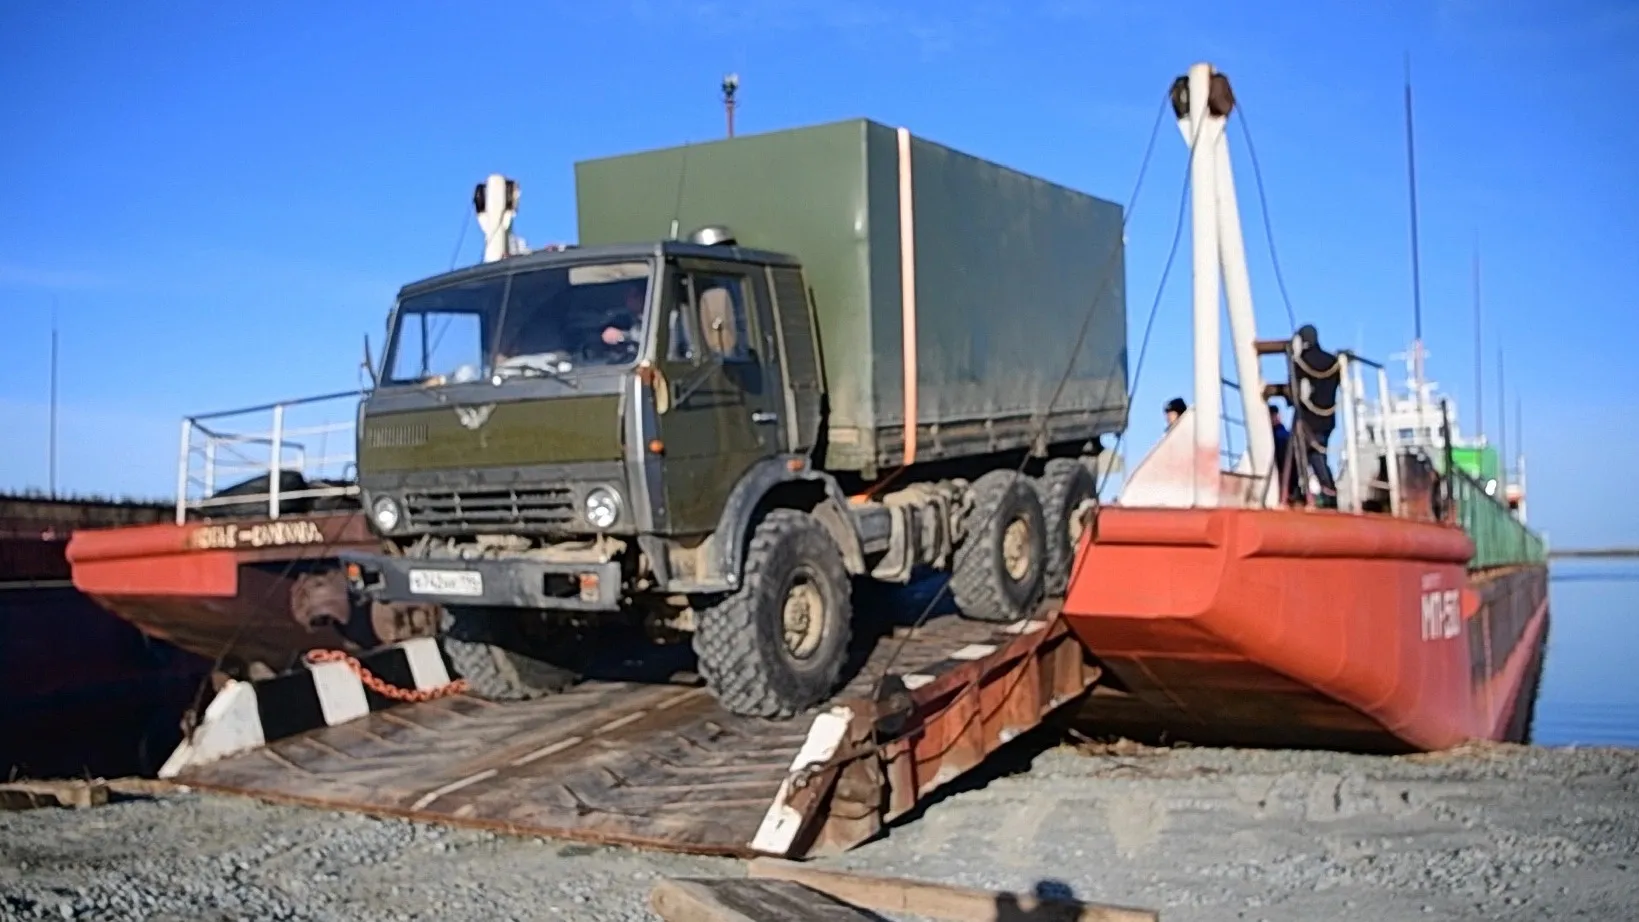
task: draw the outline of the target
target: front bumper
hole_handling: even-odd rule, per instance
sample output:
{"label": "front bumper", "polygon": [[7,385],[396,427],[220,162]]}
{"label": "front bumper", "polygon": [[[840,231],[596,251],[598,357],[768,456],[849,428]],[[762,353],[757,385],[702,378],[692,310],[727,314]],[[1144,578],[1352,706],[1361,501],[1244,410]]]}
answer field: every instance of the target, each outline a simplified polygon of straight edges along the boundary
{"label": "front bumper", "polygon": [[389,603],[416,602],[426,604],[566,611],[617,611],[620,607],[622,573],[619,561],[593,562],[545,562],[531,559],[429,560],[344,550],[340,555],[356,588],[374,600]]}

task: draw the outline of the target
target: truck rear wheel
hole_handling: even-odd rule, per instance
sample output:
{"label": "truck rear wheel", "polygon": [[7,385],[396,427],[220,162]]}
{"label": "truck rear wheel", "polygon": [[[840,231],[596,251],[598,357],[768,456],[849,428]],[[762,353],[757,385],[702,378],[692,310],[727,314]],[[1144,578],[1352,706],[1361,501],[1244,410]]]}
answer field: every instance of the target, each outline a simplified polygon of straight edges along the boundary
{"label": "truck rear wheel", "polygon": [[1097,503],[1097,483],[1092,470],[1081,459],[1059,458],[1048,461],[1038,484],[1044,516],[1046,543],[1046,568],[1044,580],[1044,594],[1050,597],[1062,597],[1067,590],[1078,549],[1082,526],[1081,515],[1087,503]]}
{"label": "truck rear wheel", "polygon": [[441,645],[453,666],[477,697],[493,700],[527,700],[562,691],[574,683],[579,677],[572,671],[521,653],[525,639],[516,619],[528,615],[522,612],[492,612],[486,609],[450,607],[441,616]]}
{"label": "truck rear wheel", "polygon": [[746,556],[741,589],[700,614],[693,641],[701,674],[721,704],[731,712],[744,716],[787,719],[823,701],[833,692],[848,652],[852,614],[851,585],[839,549],[824,527],[807,514],[793,510],[773,510],[757,526]]}
{"label": "truck rear wheel", "polygon": [[1029,616],[1042,597],[1046,552],[1044,516],[1040,500],[1028,477],[1007,469],[984,474],[971,488],[971,505],[966,517],[965,537],[957,553],[950,583],[955,601],[964,616],[980,621],[1007,623]]}

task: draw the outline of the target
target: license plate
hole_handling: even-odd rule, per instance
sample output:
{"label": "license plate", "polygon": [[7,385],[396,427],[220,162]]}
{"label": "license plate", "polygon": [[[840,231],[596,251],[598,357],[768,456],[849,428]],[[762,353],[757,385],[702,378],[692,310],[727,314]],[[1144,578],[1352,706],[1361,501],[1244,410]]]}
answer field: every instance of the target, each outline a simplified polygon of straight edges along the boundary
{"label": "license plate", "polygon": [[483,592],[482,574],[475,571],[449,570],[411,570],[409,574],[409,584],[411,593],[427,595],[467,596],[481,596]]}

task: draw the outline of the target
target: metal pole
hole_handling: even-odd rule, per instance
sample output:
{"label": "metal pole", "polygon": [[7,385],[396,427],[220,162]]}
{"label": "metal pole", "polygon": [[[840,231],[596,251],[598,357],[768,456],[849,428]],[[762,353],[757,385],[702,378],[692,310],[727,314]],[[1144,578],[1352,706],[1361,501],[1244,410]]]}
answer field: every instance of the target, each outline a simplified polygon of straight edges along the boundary
{"label": "metal pole", "polygon": [[1345,433],[1345,462],[1348,466],[1351,495],[1348,511],[1361,512],[1363,492],[1360,476],[1359,450],[1352,364],[1346,354],[1339,354],[1338,359],[1340,364],[1339,375],[1344,391],[1342,404],[1348,408]]}
{"label": "metal pole", "polygon": [[1414,375],[1419,384],[1415,397],[1419,424],[1423,415],[1423,403],[1421,385],[1423,379],[1420,268],[1420,257],[1414,141],[1412,92],[1408,52],[1405,58],[1405,79],[1404,94],[1406,129],[1406,146],[1408,170],[1410,208],[1410,235],[1413,284],[1414,332],[1413,356]]}
{"label": "metal pole", "polygon": [[724,77],[721,86],[723,100],[725,111],[727,136],[732,139],[735,135],[735,122],[736,94],[739,82],[737,74],[731,73]]}
{"label": "metal pole", "polygon": [[50,360],[48,458],[48,491],[54,499],[57,494],[56,476],[57,464],[57,421],[58,405],[57,390],[58,368],[58,333],[56,319],[56,306],[54,301],[52,316],[50,351]]}
{"label": "metal pole", "polygon": [[1192,65],[1188,74],[1188,113],[1178,121],[1190,149],[1193,279],[1194,373],[1192,506],[1218,507],[1219,501],[1221,429],[1220,304],[1220,253],[1217,215],[1217,166],[1214,154],[1222,132],[1223,120],[1211,116],[1208,107],[1212,70],[1209,64]]}
{"label": "metal pole", "polygon": [[179,466],[177,479],[176,524],[184,524],[186,520],[186,501],[190,455],[192,420],[187,418],[182,421],[179,454]]}
{"label": "metal pole", "polygon": [[1499,449],[1498,453],[1500,472],[1500,497],[1506,505],[1506,490],[1509,482],[1505,374],[1503,351],[1499,346],[1498,355],[1498,379],[1499,423]]}
{"label": "metal pole", "polygon": [[1386,469],[1389,487],[1391,515],[1398,515],[1402,512],[1401,501],[1401,492],[1397,435],[1391,426],[1387,410],[1391,396],[1388,378],[1386,369],[1378,368],[1379,395],[1380,405],[1385,408],[1380,427],[1383,432],[1387,458]]}
{"label": "metal pole", "polygon": [[[1224,289],[1246,432],[1246,452],[1254,472],[1268,471],[1273,467],[1274,440],[1255,343],[1257,338],[1254,307],[1227,137],[1220,134],[1213,157],[1216,180],[1218,238]],[[1271,505],[1277,495],[1275,478],[1269,478],[1257,505]]]}
{"label": "metal pole", "polygon": [[269,469],[270,482],[269,487],[269,517],[276,520],[279,515],[280,483],[284,413],[283,404],[273,407],[273,425],[271,439],[271,451]]}
{"label": "metal pole", "polygon": [[216,460],[216,441],[208,438],[204,451],[204,462],[205,466],[204,479],[204,495],[209,496],[214,493],[215,466]]}

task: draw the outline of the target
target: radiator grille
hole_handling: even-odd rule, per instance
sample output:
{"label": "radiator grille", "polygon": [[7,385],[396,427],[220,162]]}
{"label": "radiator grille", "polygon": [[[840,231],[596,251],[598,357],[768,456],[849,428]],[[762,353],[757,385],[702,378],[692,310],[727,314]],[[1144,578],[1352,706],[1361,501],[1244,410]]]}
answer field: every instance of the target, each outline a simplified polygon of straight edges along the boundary
{"label": "radiator grille", "polygon": [[576,519],[572,491],[563,487],[540,487],[527,489],[491,488],[456,490],[421,490],[405,494],[405,507],[410,523],[421,528],[473,530],[497,526],[531,529],[551,529],[569,527]]}

